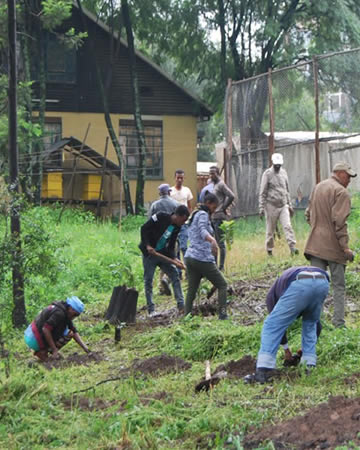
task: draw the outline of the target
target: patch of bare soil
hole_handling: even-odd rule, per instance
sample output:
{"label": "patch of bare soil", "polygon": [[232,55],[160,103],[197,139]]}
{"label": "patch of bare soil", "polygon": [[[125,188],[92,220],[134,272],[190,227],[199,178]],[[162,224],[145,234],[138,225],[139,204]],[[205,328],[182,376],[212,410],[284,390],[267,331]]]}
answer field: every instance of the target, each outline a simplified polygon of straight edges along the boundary
{"label": "patch of bare soil", "polygon": [[265,441],[272,441],[276,449],[292,448],[301,449],[334,449],[351,441],[356,445],[360,445],[360,440],[358,436],[360,427],[360,398],[351,399],[340,396],[335,397],[330,397],[328,402],[319,405],[311,410],[303,416],[298,416],[282,423],[266,427],[251,434],[246,436],[243,444],[245,449],[258,448],[261,443]]}
{"label": "patch of bare soil", "polygon": [[79,354],[75,352],[65,358],[55,360],[50,358],[48,361],[43,363],[47,369],[60,368],[65,368],[74,365],[82,365],[87,366],[92,363],[98,363],[104,360],[104,355],[99,352],[92,352],[88,354]]}
{"label": "patch of bare soil", "polygon": [[256,359],[248,355],[247,355],[240,359],[236,361],[232,360],[224,364],[219,365],[215,370],[214,375],[221,371],[226,371],[229,377],[238,378],[242,378],[248,374],[255,372],[256,364]]}
{"label": "patch of bare soil", "polygon": [[359,381],[360,377],[360,372],[356,372],[345,378],[344,377],[343,382],[348,385],[352,385],[356,384]]}
{"label": "patch of bare soil", "polygon": [[90,398],[79,396],[74,395],[73,397],[69,398],[64,398],[62,401],[65,410],[71,410],[76,408],[88,411],[108,409],[107,408],[116,404],[116,401],[108,402],[100,398]]}
{"label": "patch of bare soil", "polygon": [[180,358],[171,356],[164,353],[161,355],[152,357],[148,359],[144,360],[135,359],[132,364],[130,370],[134,372],[139,372],[143,374],[151,374],[151,375],[188,370],[192,365]]}
{"label": "patch of bare soil", "polygon": [[165,391],[159,391],[161,392],[154,393],[145,397],[139,397],[140,402],[144,405],[148,405],[154,401],[155,400],[161,401],[165,403],[167,403],[171,402],[173,398],[171,394]]}

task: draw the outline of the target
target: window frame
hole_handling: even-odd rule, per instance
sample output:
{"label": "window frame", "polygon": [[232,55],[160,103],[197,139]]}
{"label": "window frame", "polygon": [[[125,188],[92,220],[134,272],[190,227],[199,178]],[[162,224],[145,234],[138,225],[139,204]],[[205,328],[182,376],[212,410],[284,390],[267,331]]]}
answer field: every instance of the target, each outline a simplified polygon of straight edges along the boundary
{"label": "window frame", "polygon": [[[164,156],[163,133],[163,120],[143,120],[147,152],[145,159],[145,179],[152,180],[163,179]],[[119,119],[119,134],[120,142],[124,157],[128,178],[133,180],[137,178],[138,158],[135,156],[139,153],[135,151],[135,155],[128,152],[129,144],[129,140],[135,141],[133,148],[138,149],[135,121],[130,119]],[[134,158],[134,163],[129,166],[129,158]],[[151,166],[148,166],[149,156],[151,159]],[[154,131],[158,128],[158,132]],[[153,134],[149,133],[153,130]]]}

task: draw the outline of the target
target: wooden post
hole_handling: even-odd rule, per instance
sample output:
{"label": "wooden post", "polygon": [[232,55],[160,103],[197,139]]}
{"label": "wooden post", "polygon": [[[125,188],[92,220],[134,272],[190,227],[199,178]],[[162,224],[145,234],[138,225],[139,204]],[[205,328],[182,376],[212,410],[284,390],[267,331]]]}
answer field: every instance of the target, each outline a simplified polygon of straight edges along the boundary
{"label": "wooden post", "polygon": [[113,195],[113,175],[110,171],[110,194],[109,205],[110,219],[112,219],[112,213]]}
{"label": "wooden post", "polygon": [[320,166],[319,143],[319,130],[320,126],[319,115],[319,98],[318,75],[318,62],[316,58],[317,57],[313,57],[313,74],[314,78],[315,112],[315,119],[316,123],[315,138],[315,176],[316,184],[320,182]]}
{"label": "wooden post", "polygon": [[17,125],[17,61],[16,22],[16,0],[7,0],[8,12],[8,29],[9,51],[8,61],[9,65],[8,97],[9,103],[9,111],[8,115],[9,127],[9,148],[8,146],[10,180],[9,184],[10,202],[10,214],[11,236],[13,245],[12,256],[12,281],[13,301],[12,322],[15,327],[20,327],[26,324],[24,288],[24,282],[22,264],[21,232],[20,213],[20,208],[18,202],[19,187],[18,164]]}
{"label": "wooden post", "polygon": [[101,209],[100,205],[103,188],[104,182],[104,176],[106,167],[106,163],[108,150],[108,145],[109,137],[107,136],[106,138],[104,154],[104,158],[102,168],[101,178],[100,189],[97,204],[97,216],[100,217],[101,213]]}
{"label": "wooden post", "polygon": [[268,71],[268,85],[269,107],[269,122],[270,126],[269,143],[269,152],[268,150],[269,163],[270,167],[272,164],[272,159],[271,161],[272,153],[273,155],[275,149],[274,128],[274,112],[273,105],[272,84],[272,72],[271,67]]}
{"label": "wooden post", "polygon": [[[70,194],[69,205],[73,204],[72,203],[74,192],[74,180],[76,172],[77,164],[77,158],[80,156],[86,141],[87,137],[90,127],[91,124],[89,123],[85,133],[84,139],[82,143],[79,151],[79,155],[74,158],[72,172],[69,186],[70,190]],[[64,200],[62,208],[59,215],[58,222],[59,223],[61,222],[61,218],[65,208],[67,202],[65,198],[64,199]]]}
{"label": "wooden post", "polygon": [[[225,182],[229,182],[229,169],[227,166],[228,163],[231,163],[232,153],[232,140],[233,136],[232,121],[232,81],[229,77],[227,87],[227,147],[224,153],[224,176]],[[227,157],[225,161],[225,153]]]}

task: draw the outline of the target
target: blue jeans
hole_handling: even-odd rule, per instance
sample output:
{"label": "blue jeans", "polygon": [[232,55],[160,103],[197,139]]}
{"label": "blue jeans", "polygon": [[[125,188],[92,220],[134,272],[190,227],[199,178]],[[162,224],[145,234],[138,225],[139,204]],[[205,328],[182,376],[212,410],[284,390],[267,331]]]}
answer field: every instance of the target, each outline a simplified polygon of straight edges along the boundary
{"label": "blue jeans", "polygon": [[263,327],[261,337],[261,347],[258,354],[257,367],[261,367],[273,369],[276,364],[276,356],[280,343],[285,331],[296,319],[300,314],[302,317],[302,349],[303,353],[301,362],[310,365],[316,365],[317,322],[320,318],[323,303],[328,293],[329,285],[327,279],[321,278],[303,278],[305,279],[294,280],[280,298],[272,311],[265,321]]}
{"label": "blue jeans", "polygon": [[153,286],[153,280],[156,267],[159,267],[163,272],[167,274],[172,284],[175,298],[177,302],[177,306],[183,308],[184,306],[184,299],[180,281],[178,272],[175,266],[171,264],[167,263],[163,261],[159,258],[152,255],[143,256],[144,280],[145,292],[148,310],[150,312],[154,311],[154,304],[152,300]]}

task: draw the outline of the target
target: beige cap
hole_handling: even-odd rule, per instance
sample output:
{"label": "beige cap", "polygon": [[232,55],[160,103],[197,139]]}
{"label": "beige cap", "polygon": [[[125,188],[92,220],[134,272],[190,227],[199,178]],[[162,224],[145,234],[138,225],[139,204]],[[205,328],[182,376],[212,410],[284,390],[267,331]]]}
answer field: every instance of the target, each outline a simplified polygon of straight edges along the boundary
{"label": "beige cap", "polygon": [[353,170],[352,170],[350,165],[347,162],[341,161],[337,163],[336,163],[334,167],[333,168],[333,172],[340,171],[344,171],[351,177],[356,177],[357,175],[357,173]]}

